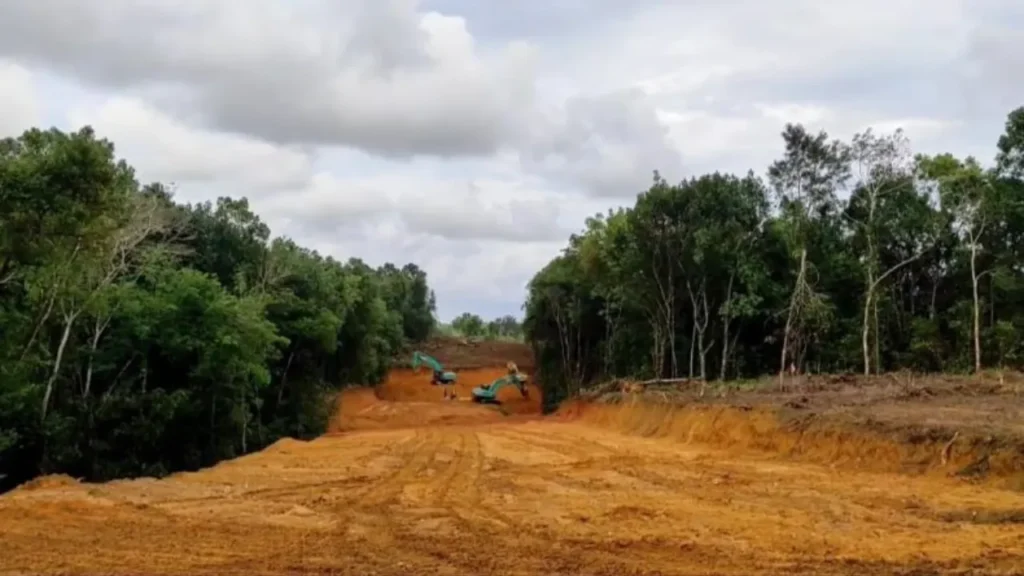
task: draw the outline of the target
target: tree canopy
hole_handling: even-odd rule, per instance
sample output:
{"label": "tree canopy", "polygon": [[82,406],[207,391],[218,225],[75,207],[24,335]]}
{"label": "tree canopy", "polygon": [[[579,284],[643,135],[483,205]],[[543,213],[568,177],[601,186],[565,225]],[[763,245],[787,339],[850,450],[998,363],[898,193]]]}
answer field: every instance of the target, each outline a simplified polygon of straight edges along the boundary
{"label": "tree canopy", "polygon": [[406,341],[423,341],[434,329],[435,300],[424,272],[415,265],[371,267],[356,259],[342,262],[272,235],[244,198],[189,205],[176,204],[164,185],[139,183],[132,168],[116,157],[113,144],[86,127],[74,133],[34,129],[0,141],[0,491],[39,473],[61,472],[93,480],[193,469],[260,448],[284,436],[310,438],[325,430],[332,392],[347,383],[373,384],[385,375],[390,360]]}
{"label": "tree canopy", "polygon": [[547,402],[553,403],[594,380],[614,377],[683,378],[727,380],[793,371],[874,373],[905,368],[923,371],[979,371],[987,367],[1020,367],[1024,360],[1024,160],[1024,108],[1010,112],[990,169],[970,157],[914,155],[901,129],[887,135],[864,130],[846,143],[789,123],[782,132],[783,156],[768,167],[766,176],[709,174],[670,184],[656,172],[650,188],[639,194],[633,206],[593,216],[560,254],[530,281],[524,331],[535,351]]}
{"label": "tree canopy", "polygon": [[476,339],[493,340],[522,341],[523,337],[522,324],[519,319],[511,315],[505,315],[486,322],[482,317],[476,314],[465,312],[453,319],[449,326],[439,326],[439,331],[446,332],[453,335]]}

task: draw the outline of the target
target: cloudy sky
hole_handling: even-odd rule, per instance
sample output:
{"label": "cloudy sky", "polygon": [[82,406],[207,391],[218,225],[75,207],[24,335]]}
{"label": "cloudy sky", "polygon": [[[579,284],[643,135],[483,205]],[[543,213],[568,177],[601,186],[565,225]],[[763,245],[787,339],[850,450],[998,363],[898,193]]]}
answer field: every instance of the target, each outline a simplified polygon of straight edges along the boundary
{"label": "cloudy sky", "polygon": [[886,130],[902,125],[920,152],[952,151],[990,161],[1007,111],[1024,103],[1024,2],[1015,0],[392,0],[7,0],[0,3],[0,134],[13,135],[34,124],[72,129],[91,123],[145,179],[174,183],[179,201],[246,195],[274,232],[340,258],[358,256],[373,264],[414,261],[427,270],[438,295],[439,315],[445,321],[462,312],[519,315],[527,281],[582,225],[584,216],[632,201],[657,169],[671,181],[712,170],[762,172],[781,151],[780,130],[789,120],[845,138],[870,125]]}

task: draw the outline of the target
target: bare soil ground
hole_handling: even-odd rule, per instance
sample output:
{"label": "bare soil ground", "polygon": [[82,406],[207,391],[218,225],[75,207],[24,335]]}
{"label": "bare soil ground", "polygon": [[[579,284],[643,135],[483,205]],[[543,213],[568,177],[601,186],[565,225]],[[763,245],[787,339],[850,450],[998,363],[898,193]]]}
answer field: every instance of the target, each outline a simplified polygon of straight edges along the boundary
{"label": "bare soil ground", "polygon": [[[782,387],[776,378],[747,383],[743,388],[709,386],[702,396],[699,382],[649,386],[627,393],[618,392],[630,384],[610,383],[584,395],[593,405],[592,418],[610,405],[641,402],[646,409],[629,411],[634,422],[620,430],[647,434],[644,427],[651,422],[672,421],[675,427],[660,428],[656,435],[679,438],[680,431],[685,431],[685,440],[707,442],[721,447],[754,448],[790,458],[830,464],[848,463],[860,470],[947,475],[1024,491],[1024,375],[1009,373],[972,377],[896,374],[869,377],[853,376],[799,376],[787,379]],[[716,425],[693,430],[691,422],[713,419]]]}
{"label": "bare soil ground", "polygon": [[[514,361],[520,370],[529,372],[534,369],[534,360],[531,349],[522,343],[506,341],[475,341],[467,339],[451,337],[437,337],[414,348],[434,357],[448,369],[456,370],[504,367],[507,361]],[[413,348],[403,352],[401,356],[394,359],[396,366],[408,365],[411,360]]]}
{"label": "bare soil ground", "polygon": [[[1024,572],[1024,492],[946,474],[960,465],[955,449],[945,465],[935,461],[907,471],[900,466],[922,446],[859,424],[842,409],[834,422],[823,414],[843,403],[814,404],[816,392],[761,393],[766,402],[753,406],[753,394],[681,404],[660,401],[668,392],[649,392],[569,405],[554,416],[542,417],[524,400],[514,414],[505,415],[496,408],[442,400],[439,390],[401,371],[377,392],[349,390],[340,399],[334,432],[309,443],[285,439],[266,450],[195,473],[91,485],[60,477],[41,478],[0,498],[0,574],[196,574],[509,575],[586,574],[601,575],[678,574],[1018,574]],[[819,413],[820,430],[791,428],[800,412]],[[802,394],[814,408],[786,408],[790,394]],[[899,420],[910,407],[887,413],[881,401],[878,412]]]}

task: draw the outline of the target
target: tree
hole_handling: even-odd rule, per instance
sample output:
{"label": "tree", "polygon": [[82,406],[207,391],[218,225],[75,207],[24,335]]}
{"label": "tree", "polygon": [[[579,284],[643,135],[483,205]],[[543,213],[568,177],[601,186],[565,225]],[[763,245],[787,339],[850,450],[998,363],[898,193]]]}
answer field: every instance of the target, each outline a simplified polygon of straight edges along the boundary
{"label": "tree", "polygon": [[998,217],[995,189],[989,175],[984,172],[976,160],[970,157],[962,161],[948,154],[932,157],[918,156],[918,165],[923,177],[933,182],[939,193],[943,210],[947,213],[955,233],[961,240],[969,253],[970,273],[972,293],[972,328],[974,357],[973,364],[975,372],[980,372],[982,368],[981,331],[980,323],[981,311],[979,284],[981,278],[993,270],[981,268],[979,257],[984,249],[982,242],[986,230]]}
{"label": "tree", "polygon": [[[865,375],[871,374],[870,319],[873,311],[877,317],[876,294],[881,284],[901,269],[919,259],[933,243],[930,232],[927,201],[917,194],[913,177],[913,163],[908,141],[900,129],[888,136],[877,136],[870,130],[854,135],[850,154],[856,177],[855,188],[844,214],[854,227],[860,251],[865,278],[862,330],[863,371]],[[898,243],[902,238],[906,256],[883,268],[881,252],[885,243]],[[876,344],[879,331],[875,325]],[[876,357],[876,370],[881,368]]]}
{"label": "tree", "polygon": [[538,374],[547,397],[560,398],[601,377],[653,378],[687,373],[678,354],[690,353],[690,375],[704,380],[754,377],[787,370],[880,372],[887,369],[978,370],[987,363],[1024,369],[1024,222],[1024,178],[1019,166],[1024,111],[1010,112],[992,170],[984,170],[976,161],[947,155],[916,157],[902,131],[878,135],[868,129],[844,143],[791,124],[783,131],[785,154],[768,168],[768,182],[777,201],[770,208],[765,187],[752,172],[743,177],[720,173],[694,176],[673,185],[658,176],[633,205],[593,215],[559,255],[535,275],[528,287],[523,333],[537,355]]}
{"label": "tree", "polygon": [[800,125],[788,124],[782,134],[785,144],[785,157],[773,163],[769,170],[769,178],[778,196],[783,215],[782,222],[788,240],[798,262],[797,274],[791,294],[783,336],[779,373],[781,379],[785,372],[787,361],[791,357],[790,341],[793,336],[806,337],[802,332],[815,316],[820,316],[824,298],[814,288],[808,274],[808,249],[815,225],[833,212],[835,203],[835,190],[849,178],[848,148],[838,141],[829,141],[825,131],[812,136]]}
{"label": "tree", "polygon": [[480,337],[484,335],[484,330],[485,326],[484,322],[480,316],[468,312],[460,315],[452,321],[452,327],[461,334],[467,337]]}
{"label": "tree", "polygon": [[1000,136],[997,143],[998,153],[996,159],[998,169],[1002,175],[1018,179],[1024,178],[1024,106],[1010,112],[1007,117],[1004,134]]}
{"label": "tree", "polygon": [[435,302],[424,272],[413,264],[372,269],[356,259],[343,263],[301,247],[286,238],[275,238],[244,198],[224,198],[193,206],[176,204],[169,189],[159,183],[139,184],[131,167],[116,157],[114,146],[87,127],[75,132],[30,130],[0,144],[0,491],[40,473],[61,472],[93,480],[194,469],[264,447],[285,435],[307,438],[322,433],[329,417],[329,395],[346,383],[379,383],[404,341],[424,338],[432,330]]}

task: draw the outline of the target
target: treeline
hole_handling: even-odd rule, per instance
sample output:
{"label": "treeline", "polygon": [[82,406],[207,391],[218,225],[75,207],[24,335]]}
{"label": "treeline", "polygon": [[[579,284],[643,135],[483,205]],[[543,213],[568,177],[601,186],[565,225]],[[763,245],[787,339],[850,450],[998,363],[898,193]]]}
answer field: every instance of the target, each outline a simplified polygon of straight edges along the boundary
{"label": "treeline", "polygon": [[389,360],[405,341],[422,341],[433,331],[435,302],[424,272],[412,265],[374,269],[355,259],[342,263],[279,237],[271,240],[269,228],[250,210],[246,199],[220,198],[215,204],[179,205],[161,184],[140,185],[131,167],[115,158],[114,147],[87,127],[75,133],[33,130],[0,143],[0,490],[42,473],[61,472],[93,480],[193,469],[261,448],[284,436],[311,437],[325,429],[331,392],[348,383],[375,383],[387,372]]}
{"label": "treeline", "polygon": [[866,131],[845,143],[791,124],[782,133],[785,153],[768,168],[766,181],[750,172],[743,176],[714,173],[671,184],[656,174],[651,188],[638,196],[634,206],[589,218],[584,231],[571,237],[568,247],[530,281],[525,332],[537,355],[541,377],[553,401],[594,380],[616,376],[734,379],[789,371],[874,373],[903,368],[925,371],[979,371],[986,367],[1019,367],[1024,360],[1024,110],[1010,113],[991,169],[970,157],[914,155],[902,130],[887,135]]}
{"label": "treeline", "polygon": [[443,324],[438,326],[438,331],[449,335],[476,339],[493,340],[522,341],[524,337],[522,323],[512,315],[502,316],[486,322],[481,316],[469,312],[461,314],[452,320],[451,324]]}

